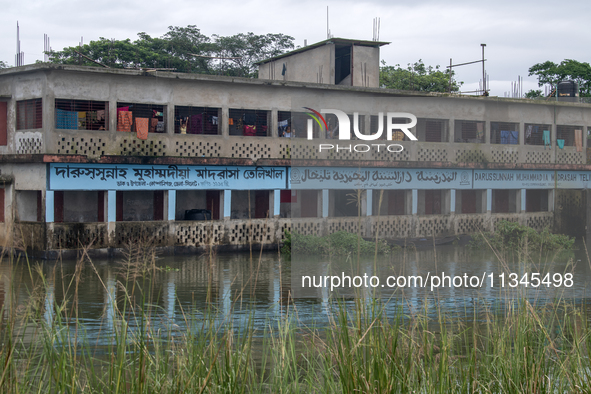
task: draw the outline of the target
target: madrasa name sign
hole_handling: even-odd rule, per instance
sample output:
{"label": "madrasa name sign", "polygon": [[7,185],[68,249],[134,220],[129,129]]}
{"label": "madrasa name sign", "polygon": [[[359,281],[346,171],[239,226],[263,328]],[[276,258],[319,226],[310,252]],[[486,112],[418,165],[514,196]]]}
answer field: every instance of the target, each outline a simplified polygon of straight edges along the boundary
{"label": "madrasa name sign", "polygon": [[292,167],[290,171],[290,188],[295,189],[418,189],[472,189],[472,171],[460,169],[410,169],[388,168],[326,168],[304,167]]}
{"label": "madrasa name sign", "polygon": [[50,163],[49,167],[48,190],[160,190],[164,189],[177,190],[190,190],[197,189],[222,190],[226,189],[241,190],[272,189],[285,189],[287,184],[287,167],[253,167],[219,166],[156,165],[149,166],[143,165],[120,165],[64,164]]}

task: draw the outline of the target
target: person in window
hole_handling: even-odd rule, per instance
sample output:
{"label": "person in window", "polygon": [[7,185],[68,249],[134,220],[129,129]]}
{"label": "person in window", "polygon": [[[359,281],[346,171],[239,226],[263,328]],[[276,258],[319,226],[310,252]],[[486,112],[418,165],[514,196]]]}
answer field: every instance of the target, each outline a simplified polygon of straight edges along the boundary
{"label": "person in window", "polygon": [[287,126],[282,136],[287,138],[291,138],[292,136],[291,127],[289,126]]}

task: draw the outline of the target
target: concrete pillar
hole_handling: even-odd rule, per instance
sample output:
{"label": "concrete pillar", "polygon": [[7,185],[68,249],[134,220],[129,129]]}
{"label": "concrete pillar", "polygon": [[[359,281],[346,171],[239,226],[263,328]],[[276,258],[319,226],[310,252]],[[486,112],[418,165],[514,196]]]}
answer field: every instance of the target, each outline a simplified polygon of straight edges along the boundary
{"label": "concrete pillar", "polygon": [[520,193],[521,205],[521,212],[526,212],[526,189],[521,189]]}
{"label": "concrete pillar", "polygon": [[280,215],[280,195],[281,191],[277,189],[273,191],[273,216],[275,217],[279,217]]}
{"label": "concrete pillar", "polygon": [[278,136],[278,113],[277,109],[272,109],[271,111],[270,122],[269,127],[271,128],[270,133],[268,131],[268,135],[272,137],[277,138]]}
{"label": "concrete pillar", "polygon": [[412,205],[411,214],[413,215],[417,215],[418,211],[418,190],[416,189],[412,189]]}
{"label": "concrete pillar", "polygon": [[174,106],[175,105],[171,104],[166,106],[166,122],[165,126],[166,134],[170,135],[174,135],[175,130],[174,129]]}
{"label": "concrete pillar", "polygon": [[549,212],[553,212],[555,210],[554,207],[555,196],[556,190],[554,189],[550,189],[548,192],[548,210]]}
{"label": "concrete pillar", "polygon": [[455,189],[451,189],[450,192],[450,213],[455,213],[456,203],[456,191]]}
{"label": "concrete pillar", "polygon": [[322,193],[322,217],[325,218],[329,216],[329,190],[323,188]]}
{"label": "concrete pillar", "polygon": [[373,202],[373,190],[371,189],[367,189],[366,192],[366,216],[372,216]]}
{"label": "concrete pillar", "polygon": [[224,193],[224,200],[223,209],[224,215],[223,213],[224,220],[229,220],[231,217],[231,190],[224,190],[223,195]]}
{"label": "concrete pillar", "polygon": [[114,190],[109,190],[107,194],[107,205],[108,207],[107,212],[107,216],[108,222],[116,222],[116,191]]}
{"label": "concrete pillar", "polygon": [[112,98],[109,101],[109,126],[108,131],[116,131],[117,129],[117,100]]}
{"label": "concrete pillar", "polygon": [[451,118],[449,121],[448,137],[447,142],[452,143],[454,143],[455,137],[455,119]]}
{"label": "concrete pillar", "polygon": [[225,138],[229,138],[229,108],[227,107],[222,107],[221,126],[221,135]]}
{"label": "concrete pillar", "polygon": [[168,193],[168,199],[167,203],[168,209],[168,213],[167,220],[171,221],[176,219],[175,214],[176,216],[176,190],[169,190]]}
{"label": "concrete pillar", "polygon": [[47,190],[45,194],[45,222],[50,223],[54,222],[54,191],[50,190]]}
{"label": "concrete pillar", "polygon": [[486,210],[489,214],[492,210],[492,189],[486,189]]}

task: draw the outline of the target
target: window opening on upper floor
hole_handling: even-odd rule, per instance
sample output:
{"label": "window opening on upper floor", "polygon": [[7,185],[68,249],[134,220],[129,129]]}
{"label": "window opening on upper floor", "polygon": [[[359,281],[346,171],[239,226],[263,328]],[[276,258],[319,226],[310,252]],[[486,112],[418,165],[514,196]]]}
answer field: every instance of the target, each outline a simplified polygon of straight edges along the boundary
{"label": "window opening on upper floor", "polygon": [[454,141],[462,143],[485,143],[485,121],[455,120],[454,125]]}
{"label": "window opening on upper floor", "polygon": [[561,125],[557,125],[557,130],[556,141],[559,148],[566,146],[577,146],[578,139],[577,135],[581,135],[580,143],[582,147],[582,134],[583,126]]}
{"label": "window opening on upper floor", "polygon": [[502,144],[519,145],[519,123],[501,122],[491,122],[491,131],[490,144]]}
{"label": "window opening on upper floor", "polygon": [[255,136],[262,137],[270,136],[270,130],[268,130],[268,125],[270,122],[270,111],[265,110],[243,109],[229,109],[229,134],[232,135]]}
{"label": "window opening on upper floor", "polygon": [[117,131],[130,132],[141,132],[138,128],[146,126],[148,133],[166,133],[166,128],[167,114],[165,105],[117,102]]}
{"label": "window opening on upper floor", "polygon": [[64,99],[55,99],[55,129],[61,129],[84,130],[109,130],[109,103],[105,101],[77,100]]}
{"label": "window opening on upper floor", "polygon": [[174,124],[175,134],[193,134],[220,135],[221,126],[221,108],[200,107],[188,106],[175,106],[175,115]]}
{"label": "window opening on upper floor", "polygon": [[[524,128],[524,141],[525,145],[534,145],[538,146],[549,145],[550,141],[551,125],[547,124],[539,124],[525,123]],[[547,141],[547,143],[544,142]]]}
{"label": "window opening on upper floor", "polygon": [[17,130],[38,129],[42,128],[42,98],[35,99],[18,101],[17,102]]}
{"label": "window opening on upper floor", "polygon": [[418,118],[417,121],[416,131],[417,137],[419,141],[432,142],[448,142],[448,120],[444,119],[432,119]]}
{"label": "window opening on upper floor", "polygon": [[351,85],[351,45],[335,45],[335,84]]}

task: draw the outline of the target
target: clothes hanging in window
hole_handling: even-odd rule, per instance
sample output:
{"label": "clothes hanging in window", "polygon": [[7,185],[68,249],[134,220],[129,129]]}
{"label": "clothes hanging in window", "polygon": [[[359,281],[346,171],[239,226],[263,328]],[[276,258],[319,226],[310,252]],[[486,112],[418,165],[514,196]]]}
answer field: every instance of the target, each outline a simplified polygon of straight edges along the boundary
{"label": "clothes hanging in window", "polygon": [[575,141],[576,151],[578,152],[582,152],[583,144],[582,135],[582,131],[581,129],[577,129],[576,131],[575,129]]}
{"label": "clothes hanging in window", "polygon": [[543,137],[544,147],[549,146],[550,146],[550,131],[548,130],[543,130]]}
{"label": "clothes hanging in window", "polygon": [[78,112],[67,111],[59,109],[56,109],[56,129],[78,129]]}
{"label": "clothes hanging in window", "polygon": [[149,119],[147,118],[136,118],[135,121],[135,125],[137,138],[144,140],[147,140],[148,136],[149,128]]}
{"label": "clothes hanging in window", "polygon": [[255,136],[256,134],[256,126],[246,125],[244,125],[243,128],[243,135],[246,136]]}
{"label": "clothes hanging in window", "polygon": [[200,113],[195,115],[191,115],[189,125],[189,133],[192,134],[202,134],[203,132],[203,124],[202,126],[203,117]]}
{"label": "clothes hanging in window", "polygon": [[131,128],[133,121],[133,113],[130,111],[118,111],[118,116],[117,131],[130,132],[131,132]]}
{"label": "clothes hanging in window", "polygon": [[281,136],[285,133],[288,125],[288,120],[286,120],[278,122],[278,135]]}
{"label": "clothes hanging in window", "polygon": [[564,146],[565,140],[561,139],[557,139],[557,144],[560,149],[564,149]]}
{"label": "clothes hanging in window", "polygon": [[157,118],[151,118],[150,120],[149,129],[149,133],[153,133],[157,132],[157,128],[158,120]]}

